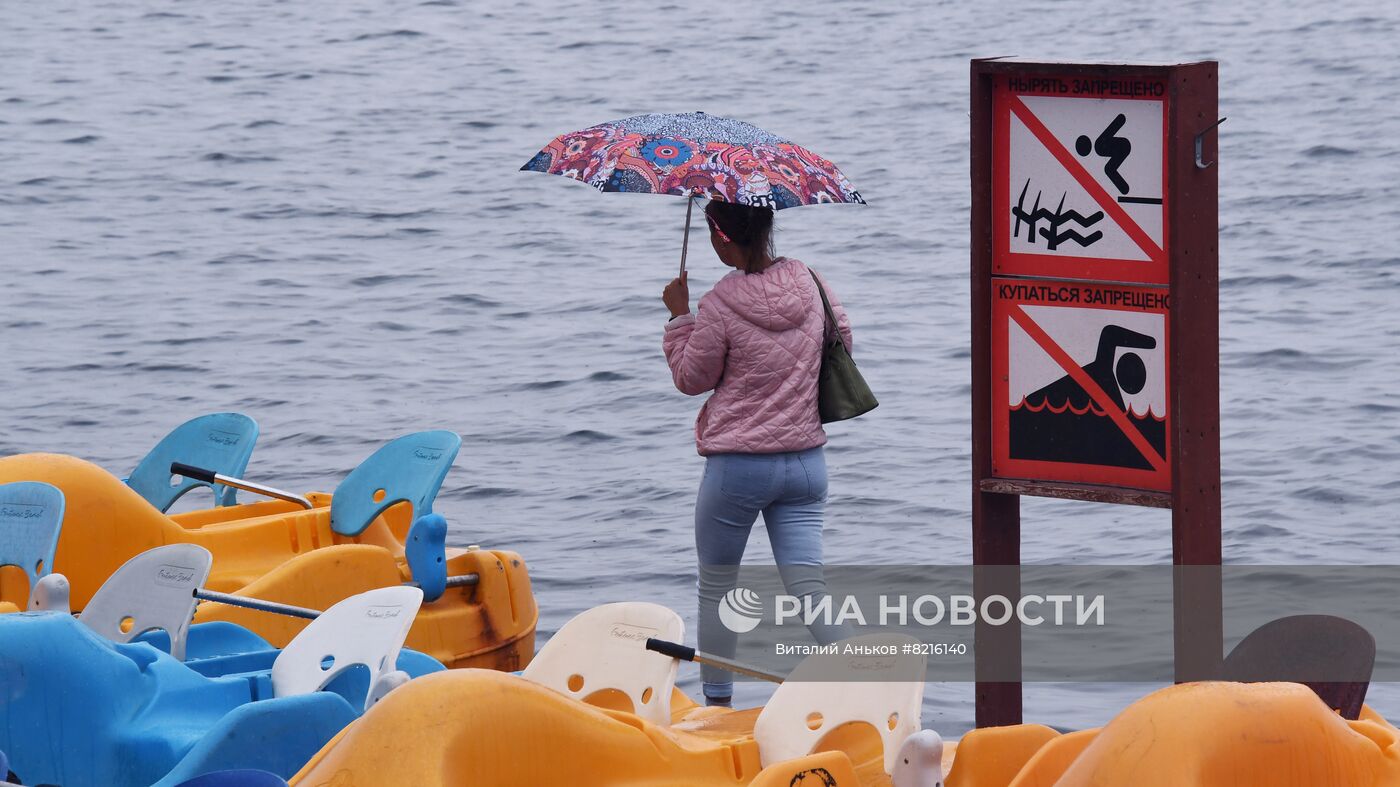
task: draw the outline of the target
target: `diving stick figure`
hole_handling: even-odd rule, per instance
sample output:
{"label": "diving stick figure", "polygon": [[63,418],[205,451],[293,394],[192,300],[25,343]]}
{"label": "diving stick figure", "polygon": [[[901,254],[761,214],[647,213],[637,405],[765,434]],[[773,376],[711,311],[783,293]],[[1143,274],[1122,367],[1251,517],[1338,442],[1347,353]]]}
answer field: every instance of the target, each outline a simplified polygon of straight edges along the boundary
{"label": "diving stick figure", "polygon": [[1104,171],[1122,195],[1129,192],[1129,183],[1117,170],[1131,153],[1132,147],[1130,140],[1116,135],[1126,122],[1126,115],[1119,113],[1091,144],[1090,138],[1086,135],[1079,136],[1076,141],[1076,151],[1082,157],[1088,156],[1091,152],[1110,160],[1104,166]]}

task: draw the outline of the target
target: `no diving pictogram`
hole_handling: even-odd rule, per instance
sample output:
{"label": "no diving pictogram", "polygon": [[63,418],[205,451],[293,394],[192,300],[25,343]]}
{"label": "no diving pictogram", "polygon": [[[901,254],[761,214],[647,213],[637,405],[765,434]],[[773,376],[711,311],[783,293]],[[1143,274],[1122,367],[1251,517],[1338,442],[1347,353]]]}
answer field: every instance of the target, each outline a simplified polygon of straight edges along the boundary
{"label": "no diving pictogram", "polygon": [[1110,91],[1084,89],[1080,82],[1055,79],[1023,79],[1008,77],[996,84],[993,102],[993,268],[996,273],[1165,285],[1168,280],[1165,126],[1167,114],[1165,91],[1159,80],[1128,80],[1121,83],[1132,88]]}
{"label": "no diving pictogram", "polygon": [[993,474],[998,477],[1039,479],[1162,490],[1170,490],[1167,353],[1169,296],[1160,289],[997,278],[993,280]]}

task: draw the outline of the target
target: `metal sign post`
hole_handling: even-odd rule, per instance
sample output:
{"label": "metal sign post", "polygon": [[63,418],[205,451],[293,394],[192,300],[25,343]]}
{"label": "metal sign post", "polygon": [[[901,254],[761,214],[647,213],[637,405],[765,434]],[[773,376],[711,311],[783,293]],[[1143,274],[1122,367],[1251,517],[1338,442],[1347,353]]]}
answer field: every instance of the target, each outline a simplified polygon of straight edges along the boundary
{"label": "metal sign post", "polygon": [[[1217,179],[1215,134],[1217,95],[1216,62],[1168,65],[1091,65],[992,59],[971,62],[973,557],[975,566],[1020,566],[1020,494],[1165,508],[1173,510],[1173,563],[1180,567],[1219,567],[1221,560],[1219,466]],[[1223,650],[1219,569],[1179,569],[1174,587],[1177,680],[1214,676]],[[1021,722],[1021,684],[982,678],[1020,673],[1020,628],[979,624],[976,634],[978,727]],[[1018,571],[988,573],[974,590],[978,594],[1019,592]]]}

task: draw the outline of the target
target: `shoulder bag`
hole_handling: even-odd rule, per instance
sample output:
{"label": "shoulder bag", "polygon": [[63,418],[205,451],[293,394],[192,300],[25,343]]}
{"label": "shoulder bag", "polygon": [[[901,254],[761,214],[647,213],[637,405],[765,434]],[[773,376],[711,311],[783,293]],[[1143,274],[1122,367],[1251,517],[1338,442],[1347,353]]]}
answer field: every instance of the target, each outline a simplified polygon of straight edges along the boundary
{"label": "shoulder bag", "polygon": [[821,365],[818,381],[818,409],[821,422],[827,423],[854,418],[868,412],[878,406],[878,402],[848,352],[839,332],[837,320],[823,287],[815,273],[809,270],[820,294],[824,310],[824,333]]}

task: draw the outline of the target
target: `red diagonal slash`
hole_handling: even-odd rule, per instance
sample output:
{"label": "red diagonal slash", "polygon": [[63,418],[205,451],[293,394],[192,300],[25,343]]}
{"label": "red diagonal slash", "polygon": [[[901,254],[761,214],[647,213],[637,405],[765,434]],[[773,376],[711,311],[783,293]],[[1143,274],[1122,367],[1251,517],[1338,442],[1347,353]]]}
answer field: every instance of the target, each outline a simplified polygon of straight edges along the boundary
{"label": "red diagonal slash", "polygon": [[1151,261],[1162,261],[1164,252],[1103,187],[1061,143],[1024,103],[1019,96],[1011,95],[1009,105],[1011,110],[1026,127],[1076,180],[1100,206],[1148,256]]}
{"label": "red diagonal slash", "polygon": [[1008,315],[1084,390],[1115,423],[1148,462],[1159,472],[1166,469],[1166,461],[1129,420],[1126,414],[1088,374],[1037,324],[1024,311],[1020,305],[1012,305]]}

